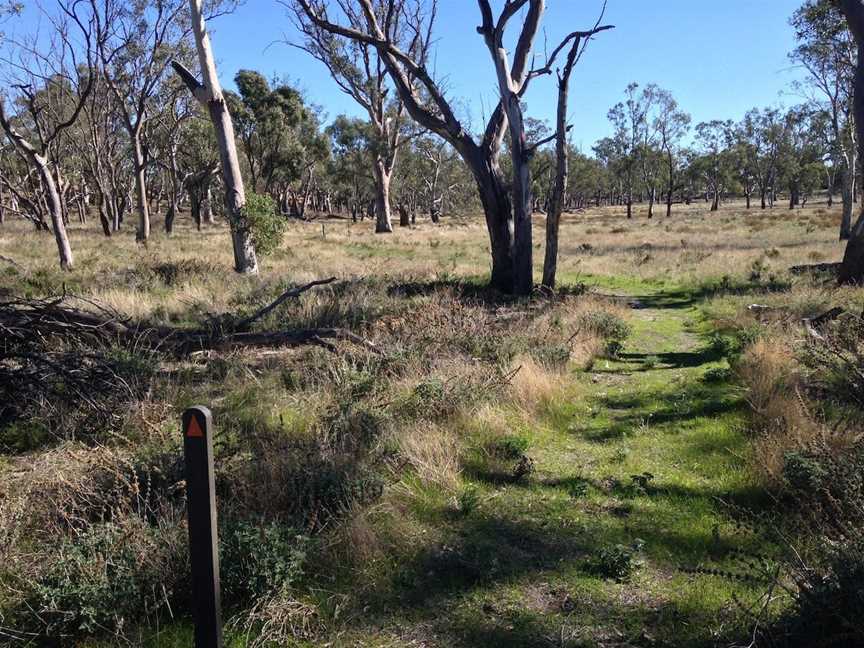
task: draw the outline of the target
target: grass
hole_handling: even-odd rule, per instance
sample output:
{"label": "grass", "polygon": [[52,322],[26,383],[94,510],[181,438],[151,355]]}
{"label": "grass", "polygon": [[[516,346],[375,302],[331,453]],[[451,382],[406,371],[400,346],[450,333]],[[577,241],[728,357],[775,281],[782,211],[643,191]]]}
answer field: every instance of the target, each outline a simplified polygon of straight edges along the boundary
{"label": "grass", "polygon": [[[212,314],[252,310],[289,285],[334,274],[340,281],[281,308],[263,327],[346,326],[388,350],[383,360],[346,347],[335,356],[316,348],[216,355],[175,365],[127,419],[125,441],[110,443],[126,462],[147,453],[177,455],[176,420],[183,407],[200,401],[212,405],[218,432],[220,506],[226,517],[276,520],[311,538],[302,575],[282,596],[285,640],[289,645],[439,646],[716,646],[741,640],[752,624],[742,607],[755,604],[767,588],[752,560],[770,565],[783,558],[768,531],[753,520],[773,506],[755,462],[748,394],[731,368],[737,352],[730,340],[750,326],[784,327],[833,303],[862,304],[860,290],[834,291],[787,276],[786,265],[839,258],[835,211],[809,206],[791,222],[780,209],[765,213],[726,206],[723,226],[696,203],[666,218],[624,220],[621,209],[591,210],[563,221],[560,277],[565,285],[585,284],[591,292],[554,303],[518,302],[490,295],[483,288],[487,244],[482,220],[468,217],[375,237],[368,224],[334,223],[291,223],[285,245],[264,262],[261,279],[234,277],[227,234],[217,226],[198,234],[179,222],[174,238],[156,235],[146,248],[135,245],[131,231],[107,240],[70,225],[78,269],[67,275],[55,269],[49,240],[14,222],[0,228],[0,253],[27,269],[3,270],[0,293],[43,295],[65,290],[97,299],[137,318],[186,326]],[[31,473],[55,489],[65,506],[64,485],[32,471],[63,453],[63,444],[1,457],[0,523]],[[189,645],[191,630],[184,608],[176,606],[155,623],[126,631],[134,643],[155,647]],[[254,601],[229,602],[225,617],[245,620]],[[630,333],[611,347],[603,334],[620,319]],[[745,308],[752,302],[778,307],[791,301],[795,306],[757,317]],[[248,645],[239,621],[228,629],[228,646]],[[326,472],[334,482],[352,495],[339,498],[316,479]],[[580,333],[564,359],[559,349],[575,330]],[[770,608],[775,617],[790,603],[782,596]],[[0,605],[8,580],[0,567]],[[93,450],[75,445],[75,456],[87,457]],[[114,645],[96,637],[87,646]],[[24,560],[22,574],[38,568]]]}

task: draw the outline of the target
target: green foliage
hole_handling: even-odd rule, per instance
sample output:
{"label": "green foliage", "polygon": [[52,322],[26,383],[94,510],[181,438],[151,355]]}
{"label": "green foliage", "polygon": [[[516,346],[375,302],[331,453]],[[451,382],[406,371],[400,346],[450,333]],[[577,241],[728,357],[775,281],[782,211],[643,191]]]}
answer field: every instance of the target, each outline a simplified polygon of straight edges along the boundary
{"label": "green foliage", "polygon": [[464,515],[468,515],[476,509],[480,502],[480,495],[477,488],[470,486],[464,487],[466,488],[461,489],[456,498],[458,510]]}
{"label": "green foliage", "polygon": [[612,579],[618,582],[625,582],[629,580],[641,564],[639,557],[642,545],[641,541],[637,541],[633,546],[618,544],[601,548],[588,562],[586,566],[589,573],[603,578]]}
{"label": "green foliage", "polygon": [[729,382],[734,374],[729,367],[710,367],[704,371],[701,377],[701,381],[706,384],[717,384]]}
{"label": "green foliage", "polygon": [[227,602],[239,603],[255,599],[293,585],[303,576],[309,542],[309,538],[291,527],[275,522],[254,523],[249,521],[230,520],[220,532],[220,560],[221,578]]}
{"label": "green foliage", "polygon": [[606,354],[612,357],[616,357],[622,348],[624,342],[632,333],[632,328],[625,320],[611,312],[601,310],[583,315],[579,321],[579,326],[585,331],[596,334],[604,340]]}
{"label": "green foliage", "polygon": [[654,480],[654,475],[647,471],[640,474],[632,475],[630,476],[631,482],[631,489],[636,493],[641,494],[645,494],[649,491],[651,482]]}
{"label": "green foliage", "polygon": [[784,456],[783,475],[788,486],[794,490],[813,495],[823,488],[829,473],[825,466],[820,461],[818,456],[795,452],[789,452]]}
{"label": "green foliage", "polygon": [[741,354],[743,347],[742,341],[736,337],[715,333],[709,339],[707,347],[708,352],[719,358],[734,358]]}
{"label": "green foliage", "polygon": [[524,436],[516,434],[512,434],[490,440],[486,445],[487,451],[494,457],[507,460],[512,460],[521,458],[530,445],[530,441]]}
{"label": "green foliage", "polygon": [[170,602],[187,578],[185,559],[181,552],[185,539],[176,529],[164,530],[151,528],[133,519],[128,519],[121,525],[109,523],[94,526],[65,541],[47,566],[47,571],[34,582],[26,607],[37,616],[46,636],[55,637],[71,633],[87,635],[106,632],[121,633],[128,626],[156,613]]}
{"label": "green foliage", "polygon": [[282,242],[286,225],[286,219],[278,213],[275,203],[269,195],[250,193],[247,197],[246,204],[243,209],[243,215],[250,228],[257,255],[265,256],[277,249]]}
{"label": "green foliage", "polygon": [[530,350],[530,355],[536,360],[543,365],[550,368],[562,368],[566,366],[570,358],[570,348],[564,344],[542,344],[534,347]]}

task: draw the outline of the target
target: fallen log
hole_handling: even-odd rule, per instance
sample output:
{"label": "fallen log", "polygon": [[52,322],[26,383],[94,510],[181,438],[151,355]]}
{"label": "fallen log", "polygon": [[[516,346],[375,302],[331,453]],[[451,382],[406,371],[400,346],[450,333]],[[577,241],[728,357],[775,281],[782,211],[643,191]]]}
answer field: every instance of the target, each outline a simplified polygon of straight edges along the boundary
{"label": "fallen log", "polygon": [[[86,345],[113,344],[167,353],[176,356],[186,356],[197,351],[245,348],[298,346],[314,344],[336,352],[336,346],[326,340],[338,340],[350,342],[376,354],[382,354],[381,350],[371,342],[352,332],[339,328],[263,331],[249,331],[252,325],[290,298],[295,297],[316,286],[331,283],[335,278],[316,281],[287,291],[271,303],[235,324],[228,318],[198,329],[188,329],[156,325],[142,321],[135,321],[99,303],[80,298],[61,297],[50,300],[16,299],[0,303],[0,338],[23,341],[37,337],[44,339],[56,337],[68,341],[79,341]],[[92,310],[84,310],[69,304],[73,299],[88,304]]]}
{"label": "fallen log", "polygon": [[813,274],[831,274],[836,275],[839,270],[841,264],[838,262],[836,263],[821,263],[793,266],[789,268],[789,272],[794,275]]}
{"label": "fallen log", "polygon": [[816,340],[825,340],[824,336],[820,330],[827,323],[835,320],[846,312],[842,307],[835,307],[822,314],[812,318],[802,318],[802,324],[809,337]]}

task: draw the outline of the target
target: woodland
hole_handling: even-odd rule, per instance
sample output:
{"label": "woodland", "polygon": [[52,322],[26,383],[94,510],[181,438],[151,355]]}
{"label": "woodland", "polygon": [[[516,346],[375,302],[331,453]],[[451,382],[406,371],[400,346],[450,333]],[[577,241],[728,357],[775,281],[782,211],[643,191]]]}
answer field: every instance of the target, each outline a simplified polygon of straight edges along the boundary
{"label": "woodland", "polygon": [[[332,114],[300,81],[240,68],[227,89],[219,73],[220,31],[207,28],[239,11],[234,0],[44,0],[31,6],[0,2],[0,646],[191,646],[194,642],[181,413],[194,404],[212,409],[223,628],[226,646],[803,647],[864,645],[864,176],[864,1],[804,0],[787,21],[795,35],[787,60],[800,73],[785,104],[757,105],[736,119],[695,120],[673,91],[647,79],[628,83],[606,114],[610,135],[582,148],[571,115],[584,89],[571,81],[601,39],[626,39],[599,0],[591,24],[548,25],[545,0],[478,0],[464,35],[441,30],[439,0],[276,0],[293,38],[286,51],[319,62],[322,78],[357,104],[355,114]],[[496,102],[479,121],[436,65],[436,52],[456,37],[482,41]],[[541,83],[555,88],[554,120],[532,117],[531,92]]]}

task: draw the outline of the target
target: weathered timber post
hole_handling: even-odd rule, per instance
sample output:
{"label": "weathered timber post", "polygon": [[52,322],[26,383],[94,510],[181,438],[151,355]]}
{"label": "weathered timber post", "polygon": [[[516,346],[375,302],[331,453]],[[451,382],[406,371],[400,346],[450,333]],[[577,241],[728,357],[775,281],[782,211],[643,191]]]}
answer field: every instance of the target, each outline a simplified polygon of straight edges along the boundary
{"label": "weathered timber post", "polygon": [[219,572],[219,564],[213,452],[213,434],[212,417],[209,408],[197,406],[185,410],[182,419],[183,429],[189,541],[192,581],[192,609],[194,621],[195,648],[223,648]]}

